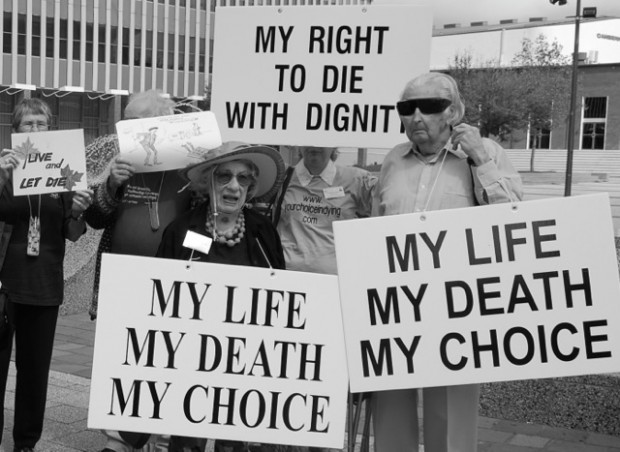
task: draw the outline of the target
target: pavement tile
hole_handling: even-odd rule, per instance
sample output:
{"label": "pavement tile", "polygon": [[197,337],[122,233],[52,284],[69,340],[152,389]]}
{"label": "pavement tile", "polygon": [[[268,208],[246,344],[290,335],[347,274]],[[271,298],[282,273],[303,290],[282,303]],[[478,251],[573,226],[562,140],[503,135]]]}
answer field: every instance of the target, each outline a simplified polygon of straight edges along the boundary
{"label": "pavement tile", "polygon": [[555,440],[552,440],[547,446],[545,450],[547,451],[566,452],[620,452],[620,447],[599,446],[597,445],[587,444],[580,442],[571,442]]}
{"label": "pavement tile", "polygon": [[585,443],[595,445],[618,448],[620,451],[620,437],[615,436],[605,435],[594,433],[588,433],[586,438]]}
{"label": "pavement tile", "polygon": [[76,407],[62,404],[46,409],[46,419],[50,419],[68,424],[72,424],[81,421],[86,421],[88,413],[87,407]]}
{"label": "pavement tile", "polygon": [[478,437],[479,441],[487,442],[500,443],[508,443],[509,441],[514,435],[512,432],[506,432],[494,430],[487,428],[478,428]]}
{"label": "pavement tile", "polygon": [[486,428],[489,429],[494,428],[498,421],[497,419],[487,417],[483,416],[479,416],[478,422],[478,426],[482,428]]}
{"label": "pavement tile", "polygon": [[544,448],[546,444],[550,443],[550,439],[544,437],[531,435],[526,435],[519,433],[513,436],[508,442],[509,444],[528,447],[540,448]]}
{"label": "pavement tile", "polygon": [[540,452],[544,449],[516,445],[506,444],[488,443],[478,447],[478,452]]}

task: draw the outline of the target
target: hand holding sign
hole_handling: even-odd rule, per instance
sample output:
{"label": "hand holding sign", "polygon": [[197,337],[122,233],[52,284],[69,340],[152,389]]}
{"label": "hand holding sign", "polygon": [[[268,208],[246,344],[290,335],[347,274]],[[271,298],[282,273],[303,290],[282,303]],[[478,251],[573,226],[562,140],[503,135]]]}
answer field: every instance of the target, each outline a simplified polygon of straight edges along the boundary
{"label": "hand holding sign", "polygon": [[72,213],[74,217],[78,217],[91,205],[94,194],[93,190],[87,189],[89,190],[77,191],[75,192],[73,197],[72,204]]}
{"label": "hand holding sign", "polygon": [[119,156],[117,156],[113,161],[110,168],[110,176],[108,180],[109,188],[114,192],[124,184],[135,174],[135,170],[132,164],[127,160]]}
{"label": "hand holding sign", "polygon": [[4,184],[9,179],[11,171],[18,165],[19,161],[12,149],[3,149],[0,155],[0,184]]}

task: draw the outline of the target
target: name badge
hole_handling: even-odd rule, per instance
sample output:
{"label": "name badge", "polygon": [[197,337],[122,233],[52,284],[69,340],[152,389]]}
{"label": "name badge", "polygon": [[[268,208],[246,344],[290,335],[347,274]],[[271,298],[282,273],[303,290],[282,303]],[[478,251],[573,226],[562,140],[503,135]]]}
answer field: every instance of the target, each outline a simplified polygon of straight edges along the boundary
{"label": "name badge", "polygon": [[204,254],[208,254],[213,240],[209,237],[196,233],[192,231],[188,231],[185,237],[183,244],[184,247],[200,252]]}
{"label": "name badge", "polygon": [[342,186],[337,186],[339,187],[331,187],[323,189],[324,197],[327,199],[340,198],[345,196],[345,194],[344,190]]}

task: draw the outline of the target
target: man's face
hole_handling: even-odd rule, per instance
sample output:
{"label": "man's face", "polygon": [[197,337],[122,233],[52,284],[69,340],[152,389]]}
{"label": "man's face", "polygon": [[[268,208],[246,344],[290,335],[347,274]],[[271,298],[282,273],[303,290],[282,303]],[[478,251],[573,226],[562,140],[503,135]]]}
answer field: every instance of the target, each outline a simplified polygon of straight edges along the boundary
{"label": "man's face", "polygon": [[[450,135],[450,127],[448,120],[451,116],[453,107],[449,106],[444,110],[437,113],[422,113],[418,107],[411,115],[399,115],[404,126],[407,135],[410,140],[415,143],[420,151],[425,154],[431,154],[440,150],[447,141]],[[409,87],[403,94],[402,100],[417,99],[446,99],[445,90],[438,86],[436,82],[431,82],[424,85],[420,85]]]}

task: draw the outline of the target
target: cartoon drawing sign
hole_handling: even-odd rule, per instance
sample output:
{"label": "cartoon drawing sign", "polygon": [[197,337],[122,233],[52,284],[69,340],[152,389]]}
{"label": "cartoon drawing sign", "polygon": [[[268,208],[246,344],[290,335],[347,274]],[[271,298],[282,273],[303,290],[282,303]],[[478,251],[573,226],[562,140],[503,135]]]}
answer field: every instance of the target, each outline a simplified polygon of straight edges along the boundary
{"label": "cartoon drawing sign", "polygon": [[137,172],[154,172],[178,169],[198,162],[206,152],[221,145],[221,137],[215,115],[211,112],[197,112],[195,113],[119,121],[116,125],[118,137],[120,152],[135,168]]}
{"label": "cartoon drawing sign", "polygon": [[84,137],[82,128],[81,129],[67,130],[12,134],[12,148],[21,160],[20,165],[13,170],[13,187],[15,196],[52,193],[68,191],[82,190],[87,189],[85,150]]}

